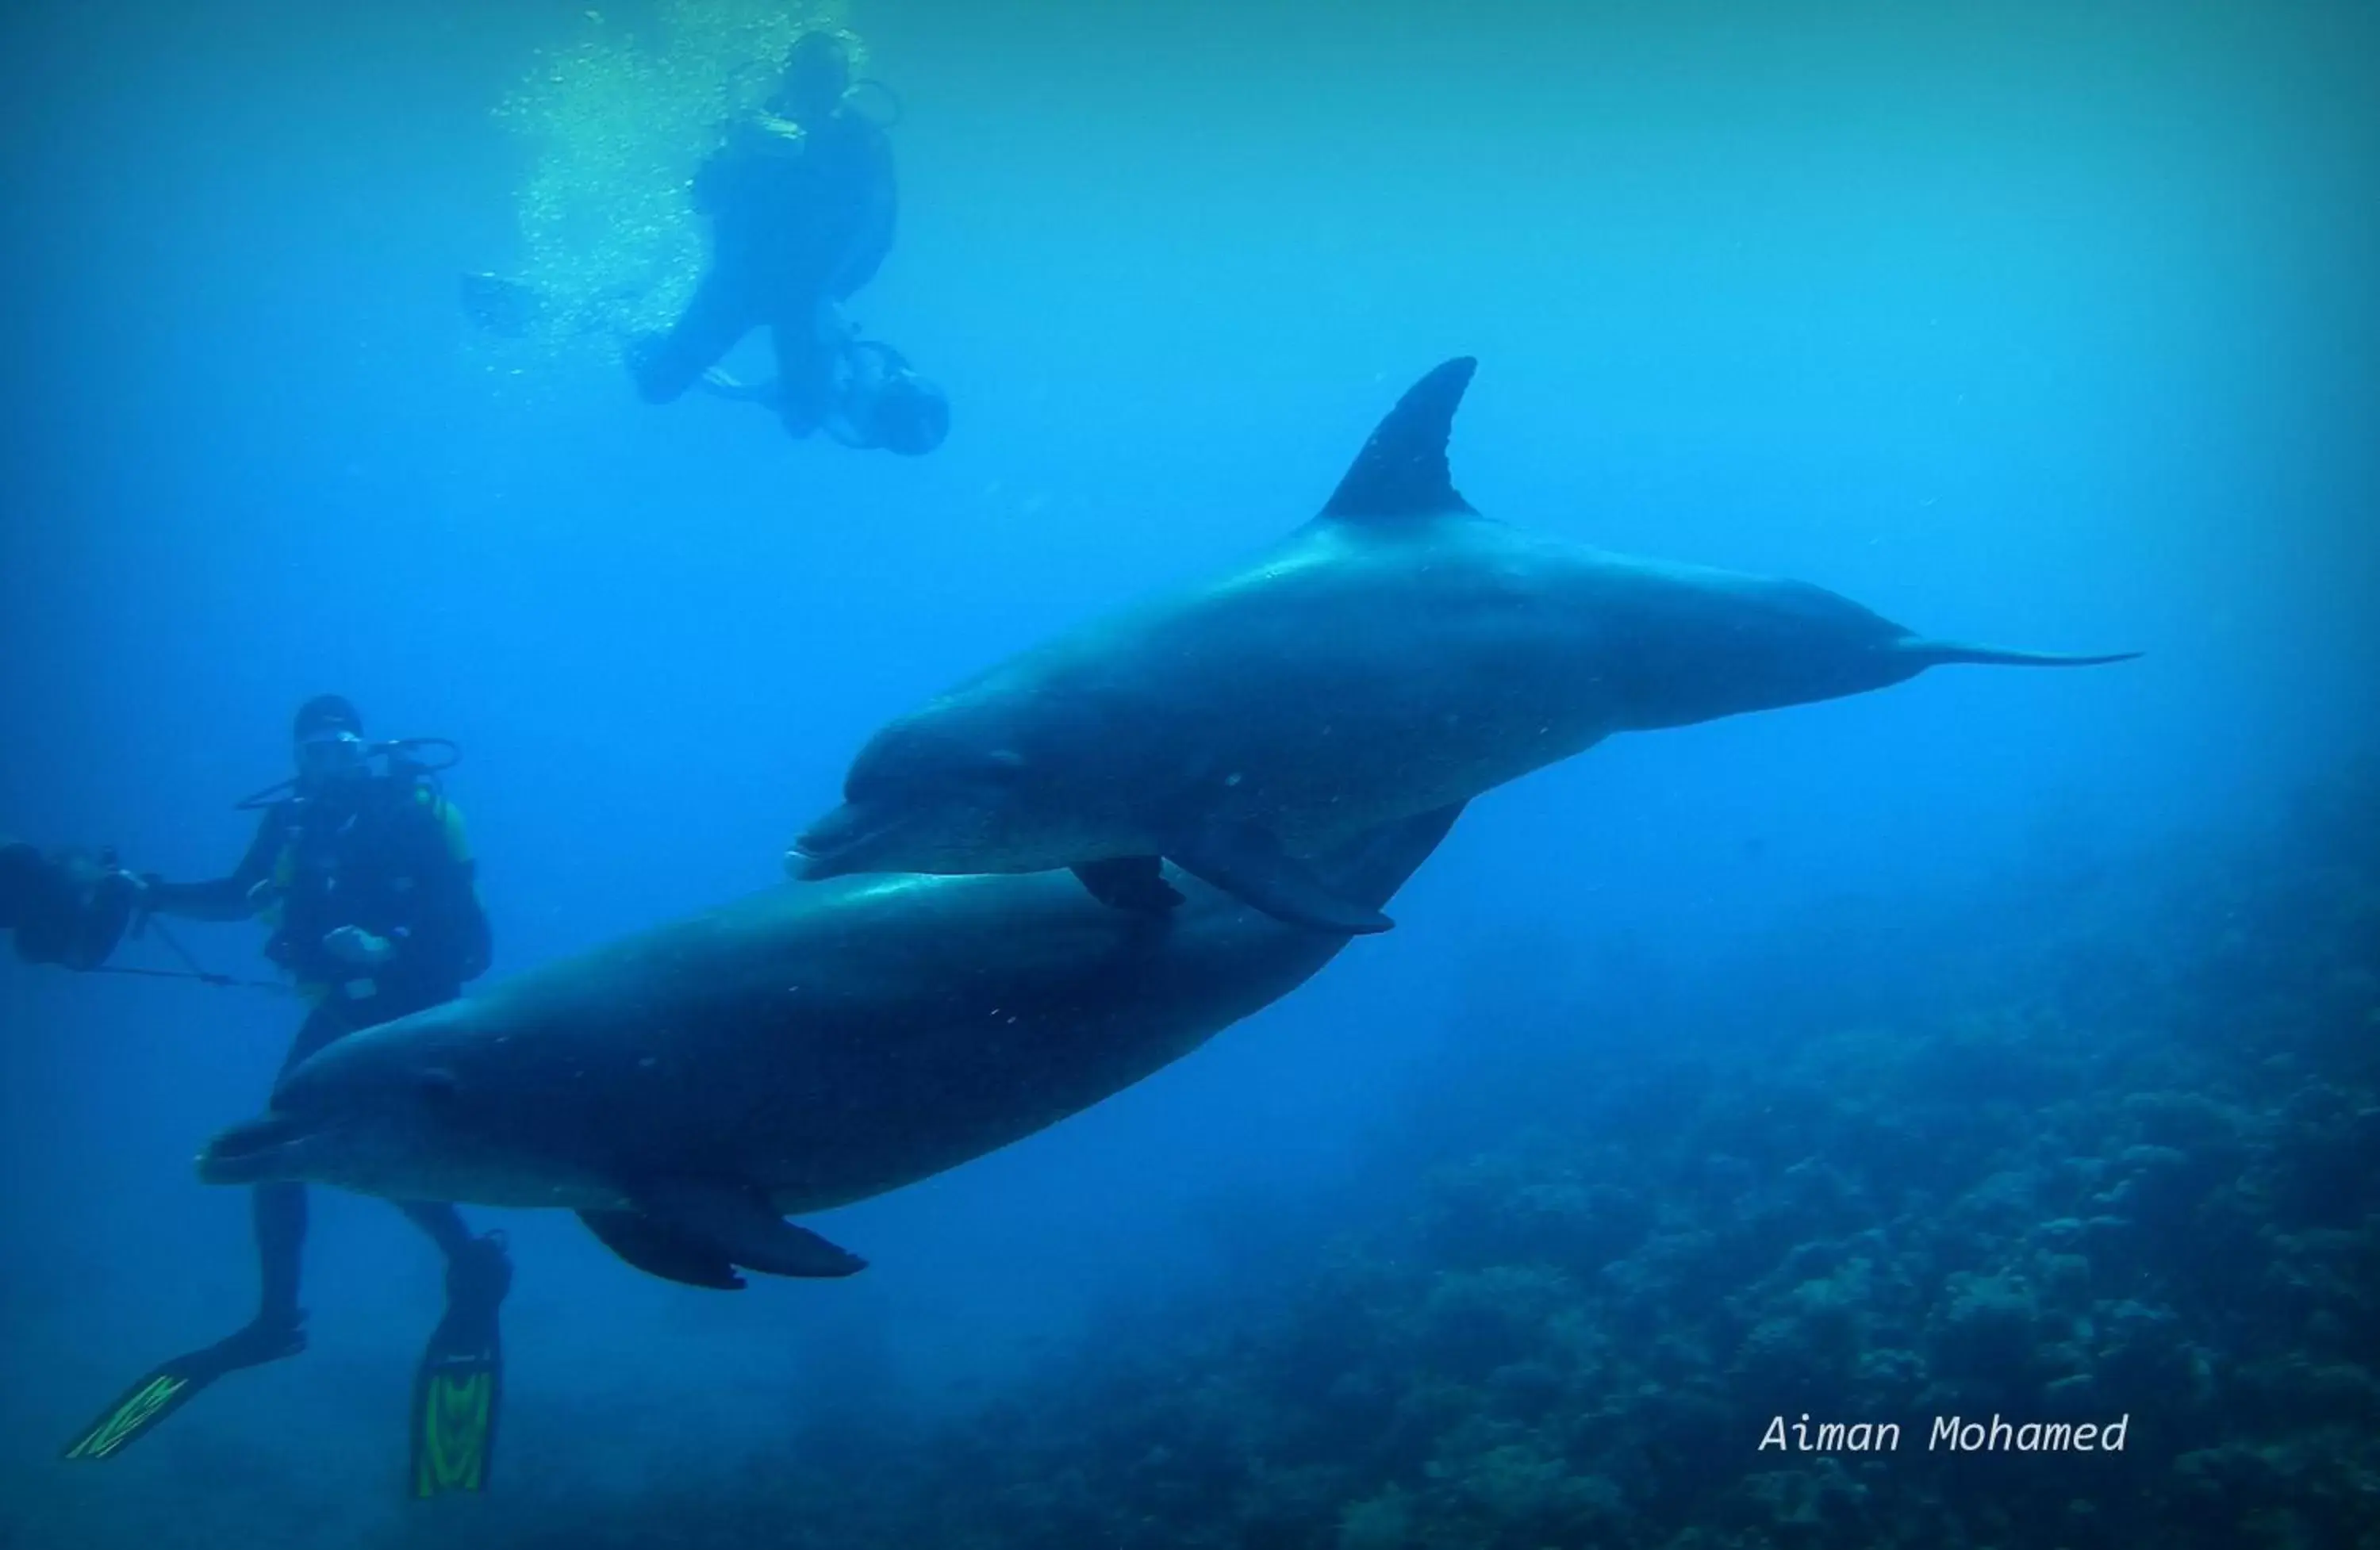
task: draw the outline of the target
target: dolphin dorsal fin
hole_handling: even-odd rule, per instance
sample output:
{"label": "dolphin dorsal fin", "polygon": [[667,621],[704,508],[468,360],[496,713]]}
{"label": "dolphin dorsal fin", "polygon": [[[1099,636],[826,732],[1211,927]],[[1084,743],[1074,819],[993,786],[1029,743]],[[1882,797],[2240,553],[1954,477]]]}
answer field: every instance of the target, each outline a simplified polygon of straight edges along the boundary
{"label": "dolphin dorsal fin", "polygon": [[1320,515],[1352,520],[1471,513],[1473,509],[1451,486],[1447,450],[1452,418],[1478,364],[1475,357],[1461,357],[1440,364],[1408,390],[1375,430]]}

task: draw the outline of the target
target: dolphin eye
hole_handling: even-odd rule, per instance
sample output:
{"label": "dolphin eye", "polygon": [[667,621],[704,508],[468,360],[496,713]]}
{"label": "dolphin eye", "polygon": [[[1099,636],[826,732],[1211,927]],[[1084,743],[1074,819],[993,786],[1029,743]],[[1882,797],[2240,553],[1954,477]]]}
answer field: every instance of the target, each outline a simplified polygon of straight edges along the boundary
{"label": "dolphin eye", "polygon": [[442,1068],[429,1068],[419,1074],[416,1080],[417,1091],[424,1102],[433,1107],[443,1107],[451,1104],[458,1095],[458,1081],[452,1072]]}
{"label": "dolphin eye", "polygon": [[1026,772],[1027,762],[1022,754],[1013,749],[998,748],[988,752],[980,761],[980,772],[990,781],[1004,784],[1014,783]]}

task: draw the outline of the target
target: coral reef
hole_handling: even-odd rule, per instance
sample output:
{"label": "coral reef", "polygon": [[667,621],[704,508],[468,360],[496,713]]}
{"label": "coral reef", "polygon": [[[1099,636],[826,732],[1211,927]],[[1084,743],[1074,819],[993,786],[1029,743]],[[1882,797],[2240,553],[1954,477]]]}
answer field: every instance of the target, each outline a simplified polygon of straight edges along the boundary
{"label": "coral reef", "polygon": [[[2349,783],[2253,844],[2202,847],[2068,899],[1990,900],[1995,917],[2029,909],[2025,934],[1964,932],[1956,902],[1927,923],[1936,951],[1900,951],[1889,994],[1833,947],[1840,996],[1804,977],[1791,997],[1754,975],[1720,975],[1698,1038],[1639,1038],[1614,1014],[1588,1050],[1547,1045],[1439,1072],[1361,1191],[1315,1208],[1349,1227],[1260,1293],[1213,1291],[1087,1335],[1079,1352],[971,1417],[792,1439],[765,1471],[572,1514],[558,1501],[522,1508],[519,1545],[1100,1546],[1107,1550],[1523,1550],[1589,1544],[1665,1550],[1781,1550],[1800,1546],[2380,1546],[2380,820],[2369,781]],[[1928,1449],[1935,1415],[2128,1424],[2122,1450],[1998,1456]],[[1760,1447],[1771,1422],[1899,1423],[1899,1448]]]}

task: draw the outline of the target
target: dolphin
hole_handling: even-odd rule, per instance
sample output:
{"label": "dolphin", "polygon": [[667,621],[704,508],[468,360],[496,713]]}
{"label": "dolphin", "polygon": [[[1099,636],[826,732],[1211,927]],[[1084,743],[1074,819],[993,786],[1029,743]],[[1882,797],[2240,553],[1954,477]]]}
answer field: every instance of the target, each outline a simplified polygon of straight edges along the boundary
{"label": "dolphin", "polygon": [[1386,930],[1392,923],[1378,909],[1339,893],[1297,859],[1375,826],[1470,798],[1622,732],[1662,728],[1877,690],[1944,663],[2083,667],[2138,655],[2057,656],[1925,638],[1835,593],[1801,582],[1622,556],[1484,517],[1453,489],[1446,453],[1451,420],[1476,363],[1462,357],[1431,370],[1382,419],[1321,514],[1237,573],[1074,630],[979,674],[880,730],[847,770],[844,803],[796,839],[787,869],[812,879],[859,872],[1025,872],[1070,866],[1099,897],[1129,909],[1161,910],[1173,902],[1158,858],[1284,921],[1339,934]]}
{"label": "dolphin", "polygon": [[[574,1209],[606,1245],[638,1269],[698,1287],[741,1288],[737,1267],[794,1278],[848,1276],[865,1261],[783,1217],[859,1201],[937,1173],[1038,1131],[1141,1080],[1310,979],[1351,939],[1288,926],[1184,876],[1182,906],[1167,914],[1120,911],[1095,901],[1063,873],[1016,876],[859,878],[819,885],[789,884],[517,975],[489,991],[348,1035],[300,1064],[276,1087],[266,1114],[220,1133],[200,1155],[200,1177],[216,1184],[305,1180],[397,1198]],[[1438,845],[1460,809],[1450,807],[1382,827],[1311,864],[1344,897],[1382,904]]]}

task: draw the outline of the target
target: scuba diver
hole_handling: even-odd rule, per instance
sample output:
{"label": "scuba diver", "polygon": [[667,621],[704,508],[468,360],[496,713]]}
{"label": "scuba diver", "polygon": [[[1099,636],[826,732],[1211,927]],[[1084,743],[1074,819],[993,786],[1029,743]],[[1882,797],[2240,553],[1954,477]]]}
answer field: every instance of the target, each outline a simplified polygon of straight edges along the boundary
{"label": "scuba diver", "polygon": [[670,331],[633,341],[627,356],[639,394],[650,404],[680,398],[748,332],[767,325],[774,342],[778,383],[772,405],[789,434],[804,438],[819,429],[832,408],[838,334],[833,310],[877,273],[892,243],[896,211],[895,170],[884,128],[847,104],[853,86],[846,50],[832,32],[810,30],[794,41],[777,87],[761,109],[730,122],[724,144],[698,168],[692,188],[695,209],[713,224],[710,262],[691,302]]}
{"label": "scuba diver", "polygon": [[[834,33],[813,30],[795,40],[772,94],[761,108],[729,121],[723,144],[704,162],[693,179],[692,202],[713,225],[710,260],[690,302],[665,333],[628,333],[617,320],[643,293],[634,284],[568,306],[528,283],[488,272],[462,276],[461,305],[476,324],[501,336],[616,334],[640,396],[650,403],[672,403],[690,389],[766,406],[796,439],[820,433],[844,445],[915,456],[935,451],[949,431],[950,411],[945,394],[889,345],[859,338],[842,306],[880,270],[892,241],[898,203],[887,127],[854,105],[863,87],[886,91],[880,82],[853,82],[847,53]],[[771,334],[778,370],[771,383],[747,386],[715,367],[747,333],[765,325]]]}
{"label": "scuba diver", "polygon": [[44,854],[30,844],[0,839],[0,931],[13,932],[15,954],[22,961],[88,972],[103,966],[130,925],[142,888],[138,879],[111,863],[71,849]]}
{"label": "scuba diver", "polygon": [[[266,951],[312,1005],[289,1050],[280,1074],[344,1035],[454,999],[489,964],[490,936],[459,813],[407,750],[419,744],[368,745],[358,710],[342,696],[310,698],[294,720],[297,776],[240,804],[263,812],[252,843],[230,876],[195,884],[140,878],[136,907],[142,914],[214,920],[263,916],[273,927]],[[414,1496],[484,1488],[501,1379],[496,1313],[512,1277],[502,1234],[474,1237],[451,1203],[407,1202],[400,1207],[445,1253],[447,1306],[416,1376],[412,1433]],[[308,1344],[298,1294],[308,1203],[302,1184],[257,1185],[252,1206],[261,1279],[259,1312],[246,1326],[213,1345],[170,1360],[136,1382],[66,1449],[67,1459],[110,1458],[225,1374],[298,1354]]]}

